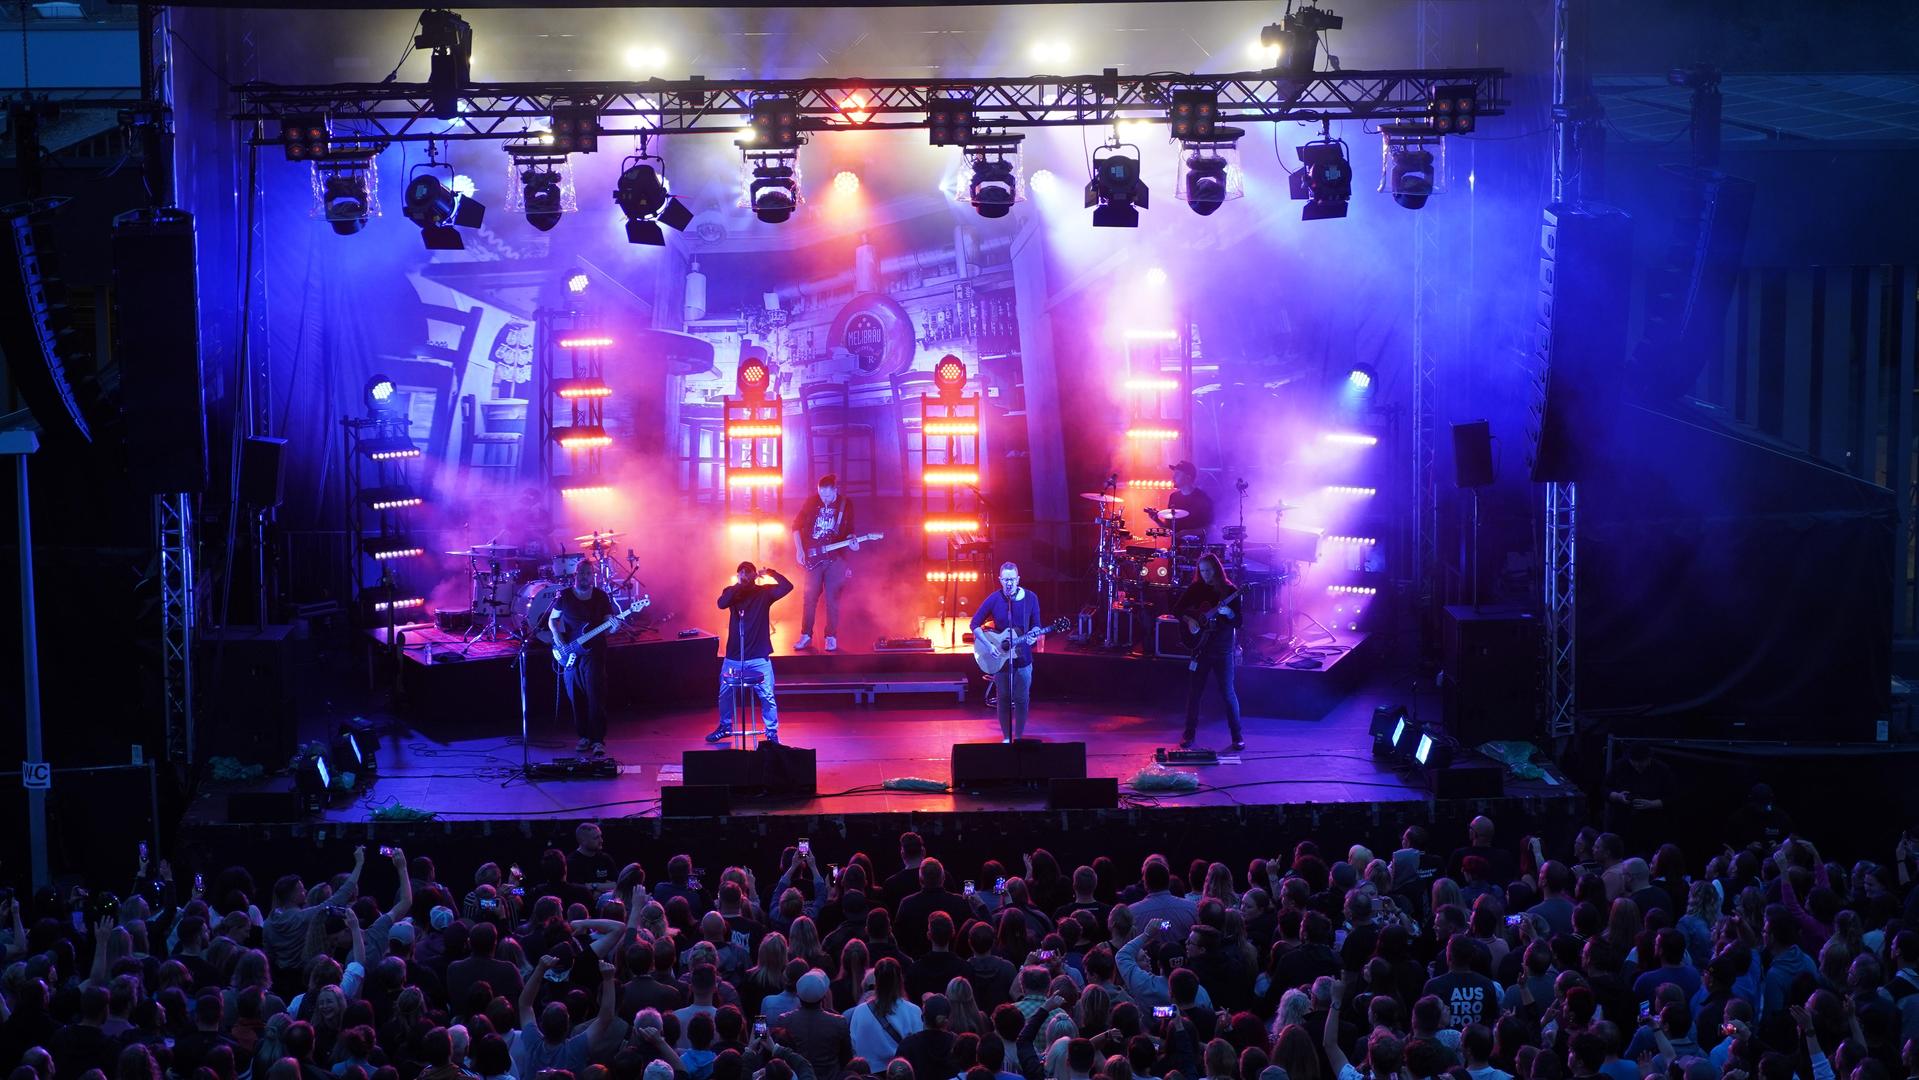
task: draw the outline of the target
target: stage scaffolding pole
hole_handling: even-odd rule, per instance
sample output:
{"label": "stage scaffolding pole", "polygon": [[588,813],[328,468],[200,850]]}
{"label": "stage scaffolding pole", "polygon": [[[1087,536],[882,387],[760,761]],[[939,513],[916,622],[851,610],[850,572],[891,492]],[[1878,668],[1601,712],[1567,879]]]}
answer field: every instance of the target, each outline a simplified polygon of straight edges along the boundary
{"label": "stage scaffolding pole", "polygon": [[[1438,220],[1432,212],[1413,215],[1413,318],[1412,322],[1413,474],[1413,593],[1420,625],[1443,603],[1438,534],[1438,491],[1436,473],[1438,413],[1438,322],[1445,313],[1437,294],[1441,248]],[[1423,66],[1437,67],[1439,0],[1420,0],[1416,13],[1418,59]]]}

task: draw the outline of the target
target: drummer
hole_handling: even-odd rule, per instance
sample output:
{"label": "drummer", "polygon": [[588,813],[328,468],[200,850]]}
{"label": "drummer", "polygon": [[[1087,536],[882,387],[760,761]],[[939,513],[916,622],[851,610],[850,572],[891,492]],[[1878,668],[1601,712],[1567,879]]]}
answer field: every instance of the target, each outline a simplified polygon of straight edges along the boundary
{"label": "drummer", "polygon": [[1177,536],[1198,536],[1200,543],[1209,542],[1214,513],[1213,502],[1208,494],[1197,486],[1198,469],[1191,460],[1182,460],[1170,466],[1174,488],[1167,500],[1167,510],[1184,511],[1184,516],[1166,523]]}

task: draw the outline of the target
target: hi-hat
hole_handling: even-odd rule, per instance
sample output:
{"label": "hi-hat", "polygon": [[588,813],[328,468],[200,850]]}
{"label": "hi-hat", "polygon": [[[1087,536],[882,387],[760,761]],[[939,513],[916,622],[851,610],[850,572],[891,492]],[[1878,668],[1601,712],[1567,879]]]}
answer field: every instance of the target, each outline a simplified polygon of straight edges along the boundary
{"label": "hi-hat", "polygon": [[579,536],[573,537],[574,542],[582,544],[596,544],[617,537],[623,536],[624,532],[614,531],[591,533]]}
{"label": "hi-hat", "polygon": [[1096,492],[1082,492],[1077,496],[1083,499],[1104,504],[1119,504],[1124,502],[1123,498]]}

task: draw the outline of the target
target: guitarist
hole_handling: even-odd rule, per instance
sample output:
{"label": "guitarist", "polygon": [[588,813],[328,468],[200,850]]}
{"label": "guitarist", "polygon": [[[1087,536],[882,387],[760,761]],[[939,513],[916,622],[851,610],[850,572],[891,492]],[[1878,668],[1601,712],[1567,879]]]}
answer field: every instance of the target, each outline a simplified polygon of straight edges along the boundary
{"label": "guitarist", "polygon": [[[1023,634],[1042,626],[1040,605],[1035,595],[1021,587],[1019,569],[1015,563],[1006,561],[999,571],[1000,588],[984,600],[971,620],[971,629],[977,631],[990,620],[996,630],[1017,629]],[[1022,638],[1016,640],[1016,653],[995,676],[997,688],[997,709],[1004,744],[1022,736],[1028,717],[1033,668],[1032,646]]]}
{"label": "guitarist", "polygon": [[1186,719],[1180,749],[1191,749],[1195,742],[1201,697],[1208,676],[1216,678],[1225,703],[1231,740],[1230,753],[1244,750],[1240,710],[1234,679],[1235,634],[1242,622],[1241,601],[1218,556],[1209,552],[1200,557],[1196,575],[1173,607],[1195,649],[1190,667]]}
{"label": "guitarist", "polygon": [[[607,726],[606,703],[606,654],[608,635],[601,634],[582,644],[577,661],[562,671],[558,689],[571,710],[578,735],[577,752],[603,758],[606,753],[604,743]],[[554,644],[564,651],[574,639],[611,618],[616,611],[608,594],[593,584],[596,567],[592,559],[583,559],[574,570],[572,587],[562,591],[549,617]]]}
{"label": "guitarist", "polygon": [[[848,548],[833,552],[815,565],[807,569],[806,549],[847,540],[854,535],[854,509],[850,498],[838,492],[836,475],[826,474],[817,482],[817,493],[804,504],[792,524],[797,564],[804,569],[802,632],[794,647],[797,652],[811,648],[816,610],[823,594],[826,606],[824,649],[829,653],[837,651],[837,631],[841,594],[852,573],[841,557]],[[855,539],[848,547],[858,551],[859,542]]]}

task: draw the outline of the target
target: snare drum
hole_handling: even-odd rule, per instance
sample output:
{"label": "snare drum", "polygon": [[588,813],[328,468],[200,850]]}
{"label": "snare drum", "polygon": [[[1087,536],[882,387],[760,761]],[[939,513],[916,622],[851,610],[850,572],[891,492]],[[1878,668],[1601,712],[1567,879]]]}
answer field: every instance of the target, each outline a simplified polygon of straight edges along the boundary
{"label": "snare drum", "polygon": [[528,637],[550,643],[551,635],[549,624],[550,614],[562,591],[567,586],[551,581],[534,581],[521,586],[513,603],[513,612]]}

